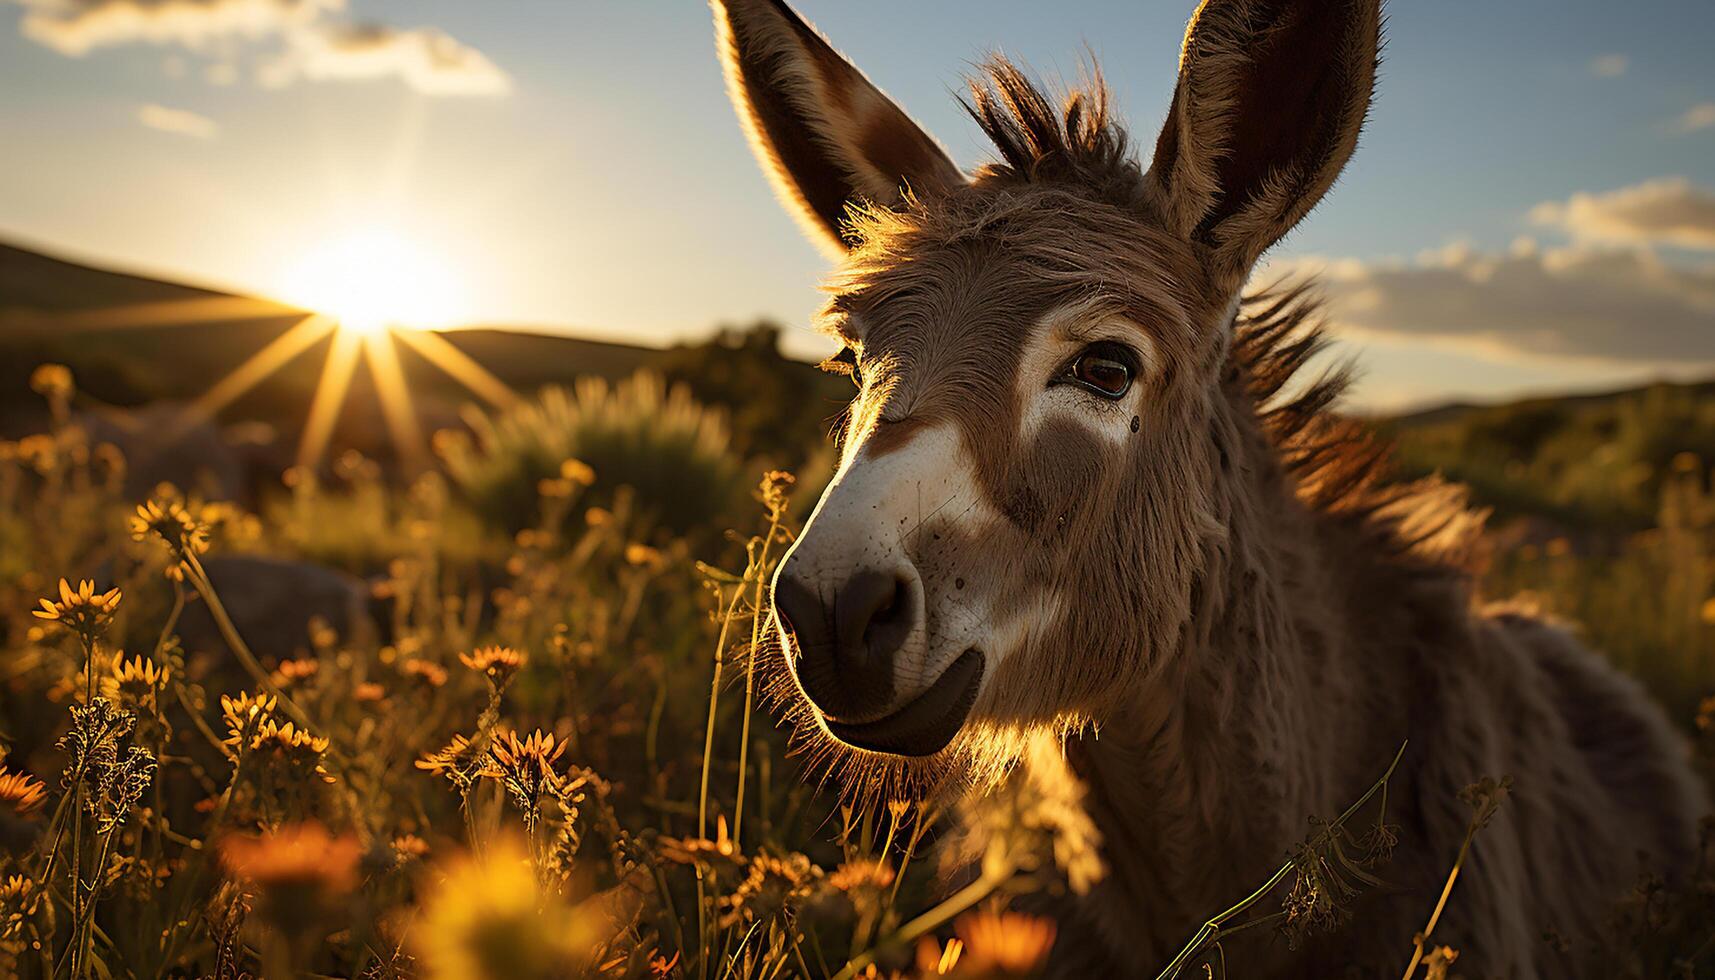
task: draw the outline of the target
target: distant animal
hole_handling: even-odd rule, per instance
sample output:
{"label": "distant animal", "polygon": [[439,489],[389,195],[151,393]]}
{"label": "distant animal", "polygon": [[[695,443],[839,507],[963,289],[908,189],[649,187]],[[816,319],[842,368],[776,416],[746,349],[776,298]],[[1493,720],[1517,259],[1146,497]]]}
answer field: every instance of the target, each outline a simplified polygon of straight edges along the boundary
{"label": "distant animal", "polygon": [[842,429],[838,471],[774,579],[784,710],[805,749],[869,784],[985,793],[1010,777],[1053,788],[1094,824],[1107,874],[1085,894],[1064,898],[1053,968],[1064,976],[1153,975],[1209,916],[1249,893],[1307,836],[1308,816],[1332,817],[1360,796],[1408,741],[1386,799],[1399,844],[1341,928],[1292,948],[1261,930],[1227,944],[1227,957],[1254,976],[1397,975],[1436,901],[1471,816],[1459,790],[1484,775],[1511,775],[1513,792],[1478,839],[1434,936],[1460,950],[1466,976],[1579,977],[1603,918],[1643,870],[1671,874],[1690,860],[1705,799],[1681,740],[1640,689],[1560,628],[1522,610],[1480,604],[1469,571],[1482,523],[1454,486],[1388,480],[1377,443],[1332,409],[1346,378],[1304,369],[1321,344],[1319,305],[1302,287],[1243,292],[1257,259],[1316,205],[1352,155],[1372,98],[1381,22],[1378,0],[1205,0],[1184,37],[1176,88],[1147,167],[1134,160],[1099,78],[1054,104],[1013,62],[989,60],[966,105],[999,157],[969,174],[782,0],[713,0],[719,48],[738,115],[785,205],[837,259],[819,325],[844,346],[832,362],[858,383]]}

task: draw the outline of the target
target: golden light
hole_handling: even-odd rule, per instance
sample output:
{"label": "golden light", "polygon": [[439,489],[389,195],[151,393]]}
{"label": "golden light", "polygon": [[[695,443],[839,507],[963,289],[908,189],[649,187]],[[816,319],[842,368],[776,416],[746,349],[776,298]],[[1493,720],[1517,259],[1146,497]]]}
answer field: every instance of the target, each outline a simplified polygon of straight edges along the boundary
{"label": "golden light", "polygon": [[332,316],[343,330],[373,336],[398,327],[424,328],[453,325],[464,318],[467,311],[456,270],[408,236],[389,228],[379,226],[354,229],[329,241],[303,257],[282,279],[280,291],[283,300]]}

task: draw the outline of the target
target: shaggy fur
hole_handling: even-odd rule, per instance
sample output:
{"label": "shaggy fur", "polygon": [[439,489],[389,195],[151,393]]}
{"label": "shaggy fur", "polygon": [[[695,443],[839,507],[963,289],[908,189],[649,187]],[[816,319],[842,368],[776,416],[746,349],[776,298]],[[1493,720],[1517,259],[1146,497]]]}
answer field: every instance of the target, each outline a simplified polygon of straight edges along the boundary
{"label": "shaggy fur", "polygon": [[[1380,17],[1376,0],[1207,0],[1191,21],[1173,103],[1148,170],[1135,163],[1098,82],[1055,105],[1012,64],[992,62],[968,105],[1001,157],[966,180],[881,178],[861,150],[818,142],[837,161],[788,160],[773,129],[751,126],[760,153],[792,201],[843,187],[838,236],[849,248],[831,279],[823,326],[843,339],[862,376],[841,443],[846,471],[905,450],[927,433],[954,431],[968,461],[979,520],[933,508],[898,533],[932,611],[952,593],[972,608],[1027,611],[953,744],[927,760],[900,759],[839,745],[794,681],[791,650],[773,654],[774,695],[814,766],[856,792],[981,792],[1007,778],[1027,780],[1101,848],[1106,876],[1060,901],[1056,968],[1062,975],[1153,975],[1206,917],[1251,892],[1306,834],[1306,818],[1339,814],[1410,744],[1388,790],[1387,820],[1398,825],[1399,846],[1341,928],[1294,948],[1259,932],[1227,943],[1227,959],[1246,976],[1397,974],[1437,896],[1470,819],[1459,789],[1483,776],[1513,776],[1514,793],[1480,836],[1436,933],[1468,976],[1574,977],[1611,904],[1644,870],[1672,875],[1688,860],[1705,801],[1680,740],[1641,690],[1559,628],[1518,609],[1484,606],[1471,595],[1481,521],[1453,486],[1389,482],[1380,445],[1333,410],[1346,374],[1306,375],[1322,341],[1313,294],[1299,286],[1238,296],[1254,261],[1318,201],[1353,151],[1373,83]],[[791,105],[811,132],[829,133],[862,77],[774,0],[715,0],[741,116],[763,101]],[[1135,397],[1044,415],[1036,361],[1057,344],[1118,339],[1146,352]],[[781,37],[824,73],[814,92],[802,86],[803,64],[756,73],[739,22],[779,57]],[[895,108],[882,143],[932,147]],[[817,513],[796,547],[813,546],[827,514]],[[1543,940],[1545,929],[1570,939],[1568,951]]]}

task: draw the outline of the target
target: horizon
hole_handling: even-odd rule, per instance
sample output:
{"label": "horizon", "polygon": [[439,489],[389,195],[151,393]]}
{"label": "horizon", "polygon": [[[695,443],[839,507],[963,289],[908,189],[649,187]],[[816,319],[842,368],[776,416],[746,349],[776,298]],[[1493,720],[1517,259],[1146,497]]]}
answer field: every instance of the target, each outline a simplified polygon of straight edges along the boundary
{"label": "horizon", "polygon": [[[827,263],[776,203],[728,107],[703,4],[529,6],[517,17],[483,16],[452,2],[301,0],[180,2],[13,0],[0,24],[0,133],[24,150],[0,161],[0,238],[90,264],[292,302],[293,269],[335,266],[336,242],[382,234],[412,249],[394,292],[409,298],[413,270],[442,289],[428,326],[490,325],[660,347],[710,336],[717,325],[779,321],[788,353],[807,360],[827,351],[807,325]],[[1256,276],[1320,271],[1332,300],[1340,354],[1359,361],[1355,406],[1369,412],[1686,380],[1715,373],[1715,73],[1695,40],[1715,33],[1715,9],[1681,0],[1648,5],[1684,29],[1652,32],[1652,18],[1590,2],[1558,7],[1547,29],[1524,11],[1465,2],[1390,11],[1389,48],[1366,136],[1341,183]],[[947,5],[911,13],[901,1],[856,8],[811,0],[800,11],[946,145],[963,168],[992,157],[955,98],[961,77],[986,50],[1005,50],[1048,80],[1077,76],[1086,45],[1103,70],[1137,146],[1148,148],[1165,107],[1188,3],[1091,4],[1070,17],[1021,4],[989,5],[976,25]]]}

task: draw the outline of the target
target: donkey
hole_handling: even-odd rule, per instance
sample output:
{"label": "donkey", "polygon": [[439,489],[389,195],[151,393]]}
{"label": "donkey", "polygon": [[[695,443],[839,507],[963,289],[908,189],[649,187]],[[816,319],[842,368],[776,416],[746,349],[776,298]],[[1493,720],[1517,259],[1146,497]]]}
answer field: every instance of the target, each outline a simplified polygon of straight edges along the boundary
{"label": "donkey", "polygon": [[1098,77],[1056,106],[1011,62],[990,60],[967,105],[1000,157],[970,175],[781,0],[712,0],[731,100],[783,202],[837,259],[819,324],[844,345],[830,363],[858,385],[842,428],[839,470],[773,580],[784,709],[800,740],[870,785],[983,793],[1010,777],[1053,789],[1095,829],[1106,874],[1061,905],[1055,969],[1067,976],[1154,973],[1208,916],[1251,891],[1304,837],[1308,815],[1334,816],[1362,794],[1406,743],[1386,801],[1400,843],[1344,928],[1298,946],[1255,938],[1246,949],[1254,975],[1318,977],[1398,971],[1438,896],[1472,815],[1459,790],[1484,775],[1512,775],[1513,793],[1484,830],[1435,932],[1472,976],[1578,977],[1606,913],[1642,871],[1670,874],[1691,860],[1704,797],[1682,741],[1639,688],[1562,630],[1521,609],[1480,605],[1470,584],[1482,523],[1455,487],[1388,481],[1376,442],[1332,410],[1345,374],[1306,375],[1320,342],[1318,304],[1303,288],[1242,292],[1256,261],[1321,199],[1352,154],[1371,100],[1380,34],[1379,0],[1203,0],[1184,38],[1176,89],[1147,169],[1134,162]]}

